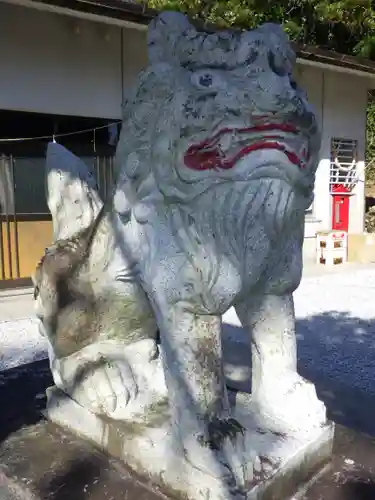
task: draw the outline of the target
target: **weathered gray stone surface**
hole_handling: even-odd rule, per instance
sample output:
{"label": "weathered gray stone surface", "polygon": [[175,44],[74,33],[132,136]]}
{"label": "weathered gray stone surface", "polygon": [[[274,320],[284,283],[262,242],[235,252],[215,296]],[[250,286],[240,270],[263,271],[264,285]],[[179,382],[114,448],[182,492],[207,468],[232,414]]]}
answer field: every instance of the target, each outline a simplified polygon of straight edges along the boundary
{"label": "weathered gray stone surface", "polygon": [[[56,243],[44,255],[35,275],[37,313],[50,344],[51,367],[57,389],[49,392],[48,417],[72,428],[124,459],[129,465],[192,499],[260,498],[258,475],[265,486],[268,476],[285,475],[319,456],[323,461],[329,457],[332,429],[326,422],[325,405],[318,400],[314,386],[297,374],[293,293],[301,279],[304,212],[311,203],[320,142],[315,116],[292,77],[295,56],[281,27],[268,24],[250,32],[198,33],[181,14],[165,13],[152,22],[149,31],[149,64],[128,96],[116,158],[117,179],[113,194],[104,208],[86,165],[59,145],[50,144],[47,155],[48,202],[53,217]],[[252,394],[228,394],[223,368],[221,317],[233,305],[252,342]],[[114,441],[122,449],[112,450]],[[157,345],[157,328],[161,343]]]}

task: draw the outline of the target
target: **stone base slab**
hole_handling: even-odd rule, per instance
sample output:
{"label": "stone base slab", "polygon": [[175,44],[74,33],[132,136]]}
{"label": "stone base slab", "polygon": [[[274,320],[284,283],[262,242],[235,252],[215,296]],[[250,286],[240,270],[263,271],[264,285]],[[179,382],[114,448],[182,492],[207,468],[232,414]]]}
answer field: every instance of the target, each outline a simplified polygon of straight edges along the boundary
{"label": "stone base slab", "polygon": [[[229,500],[222,488],[222,484],[213,478],[194,469],[172,451],[171,436],[167,423],[169,419],[167,406],[155,409],[155,420],[143,429],[137,424],[109,421],[95,415],[80,406],[59,390],[54,387],[47,390],[48,400],[46,415],[51,421],[90,441],[113,457],[120,459],[135,472],[150,480],[155,484],[161,486],[167,495],[174,496],[182,493],[191,500],[199,500],[209,498],[213,500]],[[245,448],[248,452],[249,467],[256,454],[254,478],[246,484],[247,500],[283,500],[289,498],[318,471],[328,463],[331,457],[334,429],[333,424],[329,423],[324,427],[302,436],[287,436],[273,433],[252,425],[251,414],[245,424],[247,431]]]}
{"label": "stone base slab", "polygon": [[[149,482],[129,471],[123,463],[101,452],[87,440],[81,438],[45,420],[36,423],[13,429],[0,443],[0,500],[71,500],[167,500],[166,496]],[[375,440],[370,437],[337,425],[335,431],[333,458],[320,474],[314,476],[309,484],[293,496],[293,500],[373,500],[375,496]]]}

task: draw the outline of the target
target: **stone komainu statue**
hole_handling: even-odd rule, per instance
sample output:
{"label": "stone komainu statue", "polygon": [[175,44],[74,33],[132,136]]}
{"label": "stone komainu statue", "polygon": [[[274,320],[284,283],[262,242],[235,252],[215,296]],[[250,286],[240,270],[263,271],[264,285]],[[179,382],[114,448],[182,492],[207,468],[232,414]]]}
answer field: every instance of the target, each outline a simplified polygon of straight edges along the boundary
{"label": "stone komainu statue", "polygon": [[[158,412],[166,412],[162,426],[174,455],[228,490],[221,498],[237,495],[252,476],[252,460],[243,456],[248,429],[229,402],[223,368],[221,317],[233,305],[252,342],[252,392],[249,410],[255,419],[275,432],[297,432],[325,422],[325,407],[317,400],[314,387],[297,375],[295,325],[292,293],[300,283],[305,209],[311,205],[320,139],[315,116],[292,75],[295,56],[282,29],[269,23],[249,32],[199,33],[181,14],[165,13],[152,22],[149,31],[149,65],[139,76],[128,96],[116,156],[116,181],[113,194],[104,206],[96,190],[94,180],[81,160],[57,144],[50,144],[47,156],[48,203],[53,217],[55,242],[46,252],[37,269],[34,280],[38,316],[50,343],[51,366],[56,386],[92,413],[141,426]],[[156,343],[159,328],[160,346]]]}

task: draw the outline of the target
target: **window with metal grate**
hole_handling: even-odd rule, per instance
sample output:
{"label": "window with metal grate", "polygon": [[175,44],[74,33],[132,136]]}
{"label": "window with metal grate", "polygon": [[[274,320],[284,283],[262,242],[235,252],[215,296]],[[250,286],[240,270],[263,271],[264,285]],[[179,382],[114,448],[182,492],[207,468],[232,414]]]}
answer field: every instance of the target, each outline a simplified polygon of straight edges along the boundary
{"label": "window with metal grate", "polygon": [[356,140],[344,138],[332,138],[331,143],[330,183],[330,193],[335,193],[335,194],[351,192],[358,181],[357,168],[357,149],[358,145]]}

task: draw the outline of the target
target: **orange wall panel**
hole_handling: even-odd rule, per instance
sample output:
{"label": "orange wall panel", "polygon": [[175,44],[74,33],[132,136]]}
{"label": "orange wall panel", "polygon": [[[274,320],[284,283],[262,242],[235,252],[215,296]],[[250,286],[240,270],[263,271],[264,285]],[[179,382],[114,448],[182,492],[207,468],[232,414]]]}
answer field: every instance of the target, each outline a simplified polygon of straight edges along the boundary
{"label": "orange wall panel", "polygon": [[[5,279],[26,278],[32,275],[39,260],[44,253],[45,248],[52,243],[53,233],[52,221],[21,221],[16,224],[13,221],[8,223],[2,222],[2,237],[3,259],[1,271],[5,273]],[[17,272],[17,236],[18,238],[18,252],[19,276]]]}

